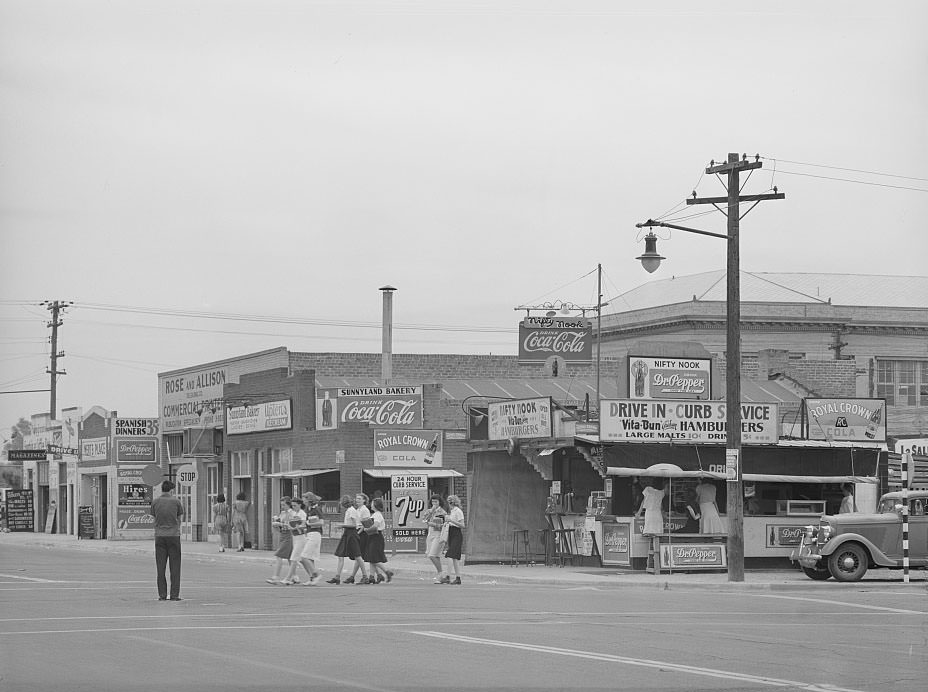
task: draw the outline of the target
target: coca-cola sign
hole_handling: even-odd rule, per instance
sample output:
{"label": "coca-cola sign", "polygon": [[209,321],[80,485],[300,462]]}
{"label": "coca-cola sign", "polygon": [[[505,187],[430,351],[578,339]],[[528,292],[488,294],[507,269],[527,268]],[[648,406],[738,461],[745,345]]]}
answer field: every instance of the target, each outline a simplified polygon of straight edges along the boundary
{"label": "coca-cola sign", "polygon": [[580,364],[592,364],[592,323],[587,319],[573,316],[537,317],[525,317],[519,326],[519,364],[545,363],[551,356],[556,356],[569,363]]}
{"label": "coca-cola sign", "polygon": [[316,424],[317,430],[333,429],[344,423],[359,422],[380,427],[421,429],[423,420],[422,389],[421,385],[411,386],[369,387],[317,389]]}

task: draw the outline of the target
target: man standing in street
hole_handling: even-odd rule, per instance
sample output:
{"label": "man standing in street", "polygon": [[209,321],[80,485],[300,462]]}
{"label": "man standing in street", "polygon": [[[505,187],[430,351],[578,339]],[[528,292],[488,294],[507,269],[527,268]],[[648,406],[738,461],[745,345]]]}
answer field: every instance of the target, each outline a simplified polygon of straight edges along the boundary
{"label": "man standing in street", "polygon": [[154,518],[155,532],[155,552],[159,601],[165,601],[168,597],[168,589],[165,573],[168,562],[170,566],[170,601],[180,601],[181,552],[180,533],[180,522],[185,513],[182,503],[171,493],[176,485],[168,479],[161,483],[162,495],[152,501],[151,512]]}

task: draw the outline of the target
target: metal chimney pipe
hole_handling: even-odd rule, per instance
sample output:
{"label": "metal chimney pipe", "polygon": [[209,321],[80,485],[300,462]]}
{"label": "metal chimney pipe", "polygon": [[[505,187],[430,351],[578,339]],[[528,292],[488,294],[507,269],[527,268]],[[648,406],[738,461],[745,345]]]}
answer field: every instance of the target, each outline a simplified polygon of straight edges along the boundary
{"label": "metal chimney pipe", "polygon": [[397,289],[387,284],[379,289],[383,294],[382,338],[382,379],[384,385],[388,385],[392,377],[392,342],[393,320],[392,312],[393,294]]}

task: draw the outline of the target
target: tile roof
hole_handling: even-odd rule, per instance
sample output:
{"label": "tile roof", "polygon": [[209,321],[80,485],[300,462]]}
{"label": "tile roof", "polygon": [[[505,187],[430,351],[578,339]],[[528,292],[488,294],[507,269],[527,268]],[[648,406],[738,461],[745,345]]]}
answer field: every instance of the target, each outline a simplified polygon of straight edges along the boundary
{"label": "tile roof", "polygon": [[[784,303],[828,303],[844,306],[876,306],[900,308],[928,308],[928,277],[801,273],[748,272],[741,270],[741,302]],[[611,310],[621,312],[694,301],[724,302],[726,298],[726,271],[708,272],[651,281],[617,296],[607,298]]]}

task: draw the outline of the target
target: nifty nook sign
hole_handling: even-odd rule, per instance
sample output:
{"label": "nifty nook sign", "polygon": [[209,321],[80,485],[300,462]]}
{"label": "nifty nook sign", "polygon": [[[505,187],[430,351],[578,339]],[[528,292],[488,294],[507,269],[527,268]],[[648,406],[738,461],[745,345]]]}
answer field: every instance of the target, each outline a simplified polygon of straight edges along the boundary
{"label": "nifty nook sign", "polygon": [[534,317],[529,316],[519,323],[519,351],[518,360],[519,364],[545,363],[549,357],[556,356],[571,364],[592,364],[592,323],[586,318],[572,316]]}
{"label": "nifty nook sign", "polygon": [[711,359],[685,358],[643,357],[630,355],[627,360],[628,366],[629,397],[637,399],[689,399],[708,400],[711,395]]}
{"label": "nifty nook sign", "polygon": [[537,438],[553,437],[552,397],[544,397],[530,399],[490,402],[488,406],[488,422],[489,440],[495,440]]}

